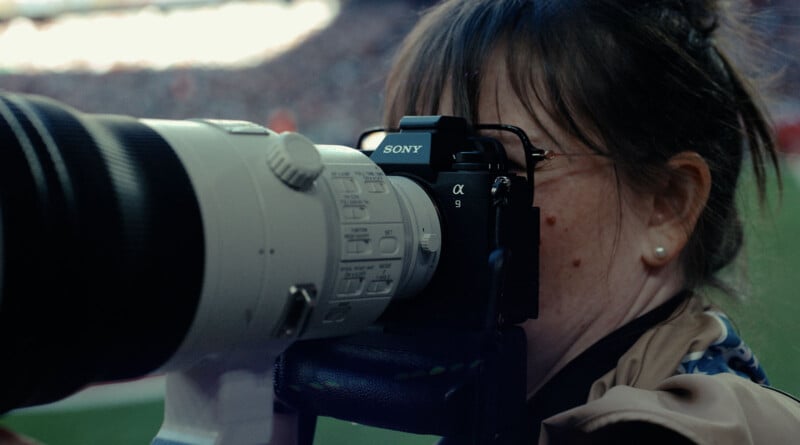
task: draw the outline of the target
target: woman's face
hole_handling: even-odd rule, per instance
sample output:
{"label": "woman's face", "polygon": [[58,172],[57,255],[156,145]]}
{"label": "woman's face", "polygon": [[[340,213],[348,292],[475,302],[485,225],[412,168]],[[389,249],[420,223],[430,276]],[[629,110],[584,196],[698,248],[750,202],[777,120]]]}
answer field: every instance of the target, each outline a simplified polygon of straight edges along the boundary
{"label": "woman's face", "polygon": [[[534,205],[541,208],[540,285],[540,317],[524,324],[528,339],[528,386],[531,393],[567,362],[593,343],[654,305],[652,296],[664,289],[656,289],[651,281],[652,272],[642,260],[642,249],[649,245],[646,235],[649,215],[646,196],[636,195],[621,182],[609,158],[596,155],[578,141],[557,127],[539,104],[533,104],[537,119],[532,118],[509,84],[504,63],[494,63],[486,74],[480,96],[479,117],[480,123],[503,123],[521,127],[536,147],[555,151],[560,155],[550,161],[541,161],[534,173]],[[512,135],[491,133],[502,141],[511,160],[525,166],[521,143]],[[450,107],[446,96],[440,113],[447,114]]]}

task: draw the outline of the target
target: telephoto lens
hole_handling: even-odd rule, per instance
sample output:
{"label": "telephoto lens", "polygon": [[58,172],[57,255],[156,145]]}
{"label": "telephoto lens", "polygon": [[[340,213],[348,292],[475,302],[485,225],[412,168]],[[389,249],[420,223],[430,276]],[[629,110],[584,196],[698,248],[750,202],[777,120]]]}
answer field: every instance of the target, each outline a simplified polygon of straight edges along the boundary
{"label": "telephoto lens", "polygon": [[424,187],[403,176],[388,176],[362,152],[344,147],[316,145],[297,133],[276,133],[250,122],[204,120],[168,121],[82,113],[45,97],[0,93],[0,349],[4,358],[0,373],[0,412],[57,400],[91,383],[134,378],[157,372],[183,370],[213,361],[226,368],[246,368],[253,356],[275,355],[296,339],[331,337],[359,331],[375,322],[393,298],[418,295],[436,272],[442,233],[436,206]]}

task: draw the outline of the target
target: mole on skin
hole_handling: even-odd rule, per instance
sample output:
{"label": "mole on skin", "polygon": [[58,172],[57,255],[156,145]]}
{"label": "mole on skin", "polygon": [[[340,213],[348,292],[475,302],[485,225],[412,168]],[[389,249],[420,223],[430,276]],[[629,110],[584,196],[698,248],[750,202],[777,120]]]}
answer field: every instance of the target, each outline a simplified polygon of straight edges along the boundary
{"label": "mole on skin", "polygon": [[556,217],[551,215],[549,216],[547,216],[545,220],[548,226],[554,226],[556,223]]}

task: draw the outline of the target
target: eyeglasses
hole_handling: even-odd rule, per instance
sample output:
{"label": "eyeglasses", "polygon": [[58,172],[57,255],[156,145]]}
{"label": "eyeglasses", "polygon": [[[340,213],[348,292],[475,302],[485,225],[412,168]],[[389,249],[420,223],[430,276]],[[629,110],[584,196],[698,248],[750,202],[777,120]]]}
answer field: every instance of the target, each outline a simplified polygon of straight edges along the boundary
{"label": "eyeglasses", "polygon": [[477,130],[486,130],[505,131],[514,134],[521,142],[525,159],[525,169],[528,180],[532,181],[533,172],[536,166],[545,161],[552,161],[556,159],[563,158],[583,157],[592,156],[607,156],[606,154],[600,153],[562,153],[548,149],[542,149],[531,143],[525,131],[518,127],[512,125],[500,124],[478,124],[473,127]]}
{"label": "eyeglasses", "polygon": [[525,169],[527,180],[533,185],[533,175],[534,169],[537,163],[544,160],[550,160],[556,158],[556,153],[551,150],[544,150],[537,147],[532,144],[524,130],[516,126],[504,124],[478,124],[473,126],[477,130],[486,130],[505,131],[514,134],[520,141],[522,145],[525,162]]}

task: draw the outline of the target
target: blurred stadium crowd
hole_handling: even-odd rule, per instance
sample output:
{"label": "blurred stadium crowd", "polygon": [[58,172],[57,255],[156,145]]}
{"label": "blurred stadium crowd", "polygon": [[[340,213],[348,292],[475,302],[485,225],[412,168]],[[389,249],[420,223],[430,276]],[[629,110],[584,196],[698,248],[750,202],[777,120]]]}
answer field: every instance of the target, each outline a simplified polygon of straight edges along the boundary
{"label": "blurred stadium crowd", "polygon": [[[57,73],[37,72],[33,73],[3,72],[0,59],[0,89],[46,95],[65,102],[83,111],[95,113],[118,113],[146,117],[179,119],[197,117],[243,119],[267,125],[279,130],[296,129],[317,142],[352,145],[362,129],[380,124],[380,109],[383,84],[394,50],[418,17],[420,11],[434,0],[342,0],[338,16],[327,28],[309,37],[292,50],[257,66],[240,69],[181,66],[163,70],[139,69],[127,65],[102,73],[70,71]],[[800,6],[797,0],[750,0],[755,11],[753,21],[757,34],[764,38],[761,66],[767,66],[770,73],[779,73],[770,81],[771,105],[779,123],[788,128],[800,119]],[[800,136],[786,136],[786,150],[800,152]]]}
{"label": "blurred stadium crowd", "polygon": [[179,119],[200,117],[211,118],[243,119],[287,129],[293,126],[316,142],[353,145],[362,129],[380,124],[380,107],[383,84],[393,51],[418,17],[418,12],[425,2],[403,1],[345,0],[336,19],[329,27],[311,36],[294,49],[258,66],[243,69],[180,67],[160,71],[124,66],[106,73],[72,72],[0,73],[0,89],[17,92],[42,94],[65,102],[85,112],[98,113],[119,113],[142,117]]}

